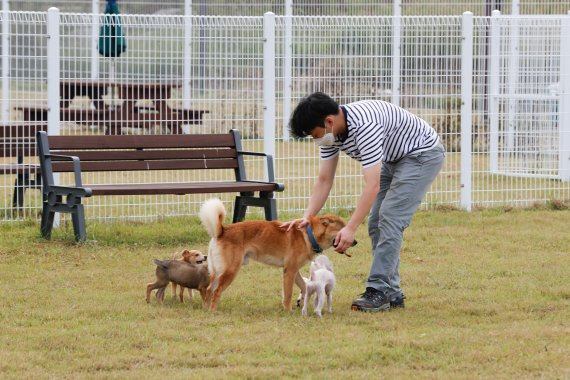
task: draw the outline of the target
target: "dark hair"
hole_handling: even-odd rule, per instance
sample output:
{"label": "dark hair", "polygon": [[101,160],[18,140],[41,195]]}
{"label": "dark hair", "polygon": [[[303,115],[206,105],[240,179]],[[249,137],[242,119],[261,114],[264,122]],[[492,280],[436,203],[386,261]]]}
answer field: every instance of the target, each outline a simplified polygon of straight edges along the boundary
{"label": "dark hair", "polygon": [[293,112],[289,124],[290,131],[295,137],[302,138],[308,136],[315,127],[324,127],[324,119],[329,115],[336,115],[339,111],[339,104],[327,95],[321,92],[316,92],[302,99],[301,99],[301,100]]}

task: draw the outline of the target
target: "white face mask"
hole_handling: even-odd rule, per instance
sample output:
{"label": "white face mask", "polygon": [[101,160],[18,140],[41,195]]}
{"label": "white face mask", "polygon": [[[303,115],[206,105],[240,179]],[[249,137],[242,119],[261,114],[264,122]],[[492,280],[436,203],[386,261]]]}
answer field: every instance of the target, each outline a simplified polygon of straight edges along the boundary
{"label": "white face mask", "polygon": [[319,146],[326,147],[334,145],[335,139],[335,138],[332,132],[327,132],[323,137],[319,138],[313,139],[315,143]]}

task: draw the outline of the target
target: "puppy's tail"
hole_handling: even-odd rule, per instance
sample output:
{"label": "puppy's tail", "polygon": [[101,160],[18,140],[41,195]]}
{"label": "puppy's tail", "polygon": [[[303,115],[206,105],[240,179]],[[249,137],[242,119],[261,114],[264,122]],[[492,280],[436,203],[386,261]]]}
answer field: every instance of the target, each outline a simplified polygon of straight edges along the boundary
{"label": "puppy's tail", "polygon": [[309,279],[312,281],[315,281],[315,273],[318,268],[317,267],[316,263],[313,260],[310,265],[309,275]]}
{"label": "puppy's tail", "polygon": [[223,221],[226,215],[226,211],[222,202],[218,198],[214,198],[206,201],[202,206],[200,212],[200,218],[203,225],[207,232],[211,238],[219,238],[222,234]]}
{"label": "puppy's tail", "polygon": [[156,259],[154,259],[154,264],[163,269],[168,269],[169,266],[167,261],[163,261]]}

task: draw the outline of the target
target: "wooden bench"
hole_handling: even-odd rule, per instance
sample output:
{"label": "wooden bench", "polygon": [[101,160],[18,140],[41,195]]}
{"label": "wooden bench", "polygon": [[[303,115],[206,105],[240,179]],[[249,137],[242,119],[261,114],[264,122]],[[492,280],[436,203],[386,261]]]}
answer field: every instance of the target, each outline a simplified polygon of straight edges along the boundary
{"label": "wooden bench", "polygon": [[[169,108],[169,103],[172,99],[173,90],[181,88],[183,82],[158,80],[150,82],[138,81],[71,79],[59,81],[60,93],[60,121],[80,123],[92,125],[105,128],[105,133],[109,135],[122,134],[122,128],[152,128],[157,125],[170,128],[172,133],[183,134],[183,125],[190,124],[202,124],[204,114],[210,111],[193,108]],[[48,115],[48,108],[40,106],[17,107],[26,122],[47,121]],[[70,108],[72,102],[79,96],[88,96],[94,109],[76,108]],[[103,97],[112,88],[114,92],[118,92],[121,104],[114,106],[106,104]]]}
{"label": "wooden bench", "polygon": [[[83,124],[87,124],[105,127],[105,134],[112,135],[122,134],[121,129],[125,127],[132,128],[150,128],[156,125],[166,126],[173,129],[171,133],[182,134],[182,125],[187,124],[201,124],[203,121],[203,115],[210,111],[198,109],[172,109],[168,108],[160,112],[147,109],[141,108],[141,112],[132,112],[131,108],[121,107],[116,108],[89,109],[60,108],[60,113],[59,117],[61,122],[73,122]],[[28,123],[47,122],[48,116],[48,109],[43,107],[31,107],[25,106],[16,108],[22,112],[23,120]]]}
{"label": "wooden bench", "polygon": [[15,175],[16,177],[13,194],[12,205],[15,208],[23,208],[25,191],[27,188],[36,189],[41,189],[41,182],[40,165],[34,164],[24,163],[25,157],[36,157],[36,134],[38,130],[47,131],[47,124],[29,123],[14,123],[6,125],[0,125],[0,158],[3,160],[0,163],[0,174],[7,175]]}
{"label": "wooden bench", "polygon": [[103,109],[109,107],[105,103],[103,97],[111,88],[113,92],[118,91],[119,96],[124,102],[123,107],[134,110],[136,102],[140,100],[147,100],[154,104],[154,108],[162,110],[167,108],[167,102],[172,96],[172,90],[180,88],[183,82],[175,81],[168,81],[160,80],[147,82],[145,81],[135,81],[109,80],[97,79],[93,80],[87,79],[67,79],[59,81],[60,93],[60,108],[68,108],[74,99],[79,96],[88,96],[96,109]]}
{"label": "wooden bench", "polygon": [[[86,239],[84,212],[82,199],[86,197],[105,195],[189,194],[237,192],[233,217],[234,222],[243,220],[248,206],[264,207],[266,220],[273,220],[277,218],[276,203],[272,193],[284,190],[284,185],[274,182],[273,160],[271,156],[263,153],[242,151],[240,136],[238,130],[232,130],[226,134],[162,135],[114,136],[50,136],[40,131],[37,135],[38,153],[42,170],[43,186],[43,209],[41,225],[41,233],[46,238],[50,238],[55,212],[71,213],[76,241],[81,241]],[[123,184],[105,184],[91,185],[82,183],[82,173],[87,172],[174,170],[199,170],[234,169],[235,181]],[[247,180],[243,155],[265,156],[267,161],[268,182]],[[75,186],[55,186],[53,172],[74,172]],[[259,196],[255,196],[255,192],[259,192]]]}

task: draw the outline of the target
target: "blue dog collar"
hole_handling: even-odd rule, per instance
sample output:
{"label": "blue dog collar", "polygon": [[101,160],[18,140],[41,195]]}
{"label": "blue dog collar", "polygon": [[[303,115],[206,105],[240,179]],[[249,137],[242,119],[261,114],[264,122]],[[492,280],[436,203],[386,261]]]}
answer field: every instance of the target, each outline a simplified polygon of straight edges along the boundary
{"label": "blue dog collar", "polygon": [[310,224],[308,224],[306,230],[307,230],[307,234],[312,247],[313,251],[318,254],[323,252],[322,248],[319,245],[316,240],[311,227]]}

